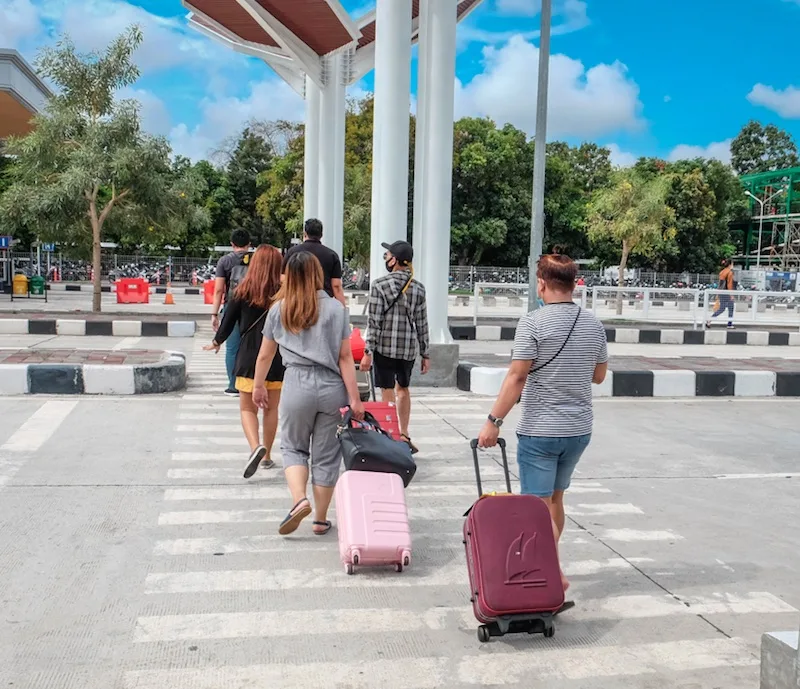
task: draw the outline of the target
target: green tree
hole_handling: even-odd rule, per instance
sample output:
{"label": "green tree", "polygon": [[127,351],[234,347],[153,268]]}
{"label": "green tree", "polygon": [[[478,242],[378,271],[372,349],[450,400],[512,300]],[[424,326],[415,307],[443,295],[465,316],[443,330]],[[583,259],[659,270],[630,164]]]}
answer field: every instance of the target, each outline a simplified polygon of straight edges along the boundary
{"label": "green tree", "polygon": [[764,126],[757,121],[750,121],[731,142],[732,167],[740,175],[783,169],[798,166],[800,161],[796,144],[790,134],[772,124]]}
{"label": "green tree", "polygon": [[164,139],[142,133],[136,101],[115,99],[117,89],[135,82],[139,73],[131,57],[143,38],[139,29],[133,26],[109,45],[101,54],[79,55],[69,38],[62,38],[55,47],[42,50],[36,61],[39,73],[55,82],[57,92],[43,113],[35,117],[35,130],[25,137],[7,142],[8,151],[17,158],[11,170],[11,183],[0,202],[0,216],[12,229],[34,231],[42,240],[72,242],[84,247],[91,241],[94,274],[93,311],[101,309],[101,241],[110,222],[130,230],[134,228],[144,237],[158,233],[162,242],[178,234],[188,221],[201,220],[192,202],[197,194],[191,179],[175,177],[170,165],[170,147]]}
{"label": "green tree", "polygon": [[249,232],[255,242],[267,241],[264,221],[257,212],[256,201],[265,189],[259,181],[264,179],[263,174],[269,170],[274,157],[274,152],[269,141],[259,134],[246,128],[239,137],[227,168],[229,187],[234,200],[234,208],[232,214],[233,223]]}
{"label": "green tree", "polygon": [[370,166],[362,163],[348,167],[345,174],[344,227],[344,243],[343,252],[352,268],[357,269],[357,284],[361,284],[369,268],[370,261],[371,203],[371,175]]}
{"label": "green tree", "polygon": [[[590,238],[599,241],[614,241],[620,249],[619,272],[621,283],[624,278],[629,256],[633,254],[650,255],[665,242],[674,238],[674,211],[666,202],[671,180],[667,175],[647,180],[633,170],[621,170],[612,174],[610,186],[596,191],[590,203],[587,226]],[[621,292],[617,302],[617,313],[622,314],[622,297]]]}

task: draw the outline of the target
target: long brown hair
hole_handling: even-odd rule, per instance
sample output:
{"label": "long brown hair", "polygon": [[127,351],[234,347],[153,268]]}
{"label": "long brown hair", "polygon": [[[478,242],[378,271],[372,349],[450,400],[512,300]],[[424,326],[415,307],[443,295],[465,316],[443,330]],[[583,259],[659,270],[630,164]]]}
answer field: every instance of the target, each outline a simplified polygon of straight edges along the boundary
{"label": "long brown hair", "polygon": [[236,288],[234,296],[243,301],[261,308],[267,309],[271,306],[280,287],[280,283],[282,256],[278,248],[265,244],[258,246],[250,261],[248,270],[243,280]]}
{"label": "long brown hair", "polygon": [[281,300],[281,318],[283,326],[287,331],[296,334],[316,324],[319,318],[318,291],[323,289],[323,271],[319,260],[311,253],[303,251],[292,254],[287,261],[284,272],[285,279],[275,300]]}

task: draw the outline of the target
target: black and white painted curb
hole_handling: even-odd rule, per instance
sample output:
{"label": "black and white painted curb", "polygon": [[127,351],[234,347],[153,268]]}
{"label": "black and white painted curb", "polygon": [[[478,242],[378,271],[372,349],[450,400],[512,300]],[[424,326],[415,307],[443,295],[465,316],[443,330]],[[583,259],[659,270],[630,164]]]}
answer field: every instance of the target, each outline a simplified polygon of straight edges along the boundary
{"label": "black and white painted curb", "polygon": [[[730,330],[650,329],[605,327],[608,342],[640,344],[732,345],[773,346],[800,346],[800,332],[776,332],[747,330]],[[512,326],[486,325],[451,325],[450,330],[454,340],[505,341],[513,341],[517,329]]]}
{"label": "black and white painted curb", "polygon": [[[55,283],[47,283],[46,289],[50,291],[83,292],[92,292],[94,287],[90,284],[64,283],[57,282]],[[173,294],[198,295],[203,294],[203,286],[195,287],[171,287],[170,290]],[[166,294],[168,288],[164,285],[151,285],[149,291],[152,294]],[[101,292],[108,293],[112,293],[116,292],[116,285],[108,284],[103,284],[101,287]]]}
{"label": "black and white painted curb", "polygon": [[72,319],[22,319],[0,318],[0,334],[64,335],[79,336],[156,337],[193,337],[196,330],[196,321],[186,321],[96,320]]}
{"label": "black and white painted curb", "polygon": [[0,364],[0,395],[50,394],[135,395],[173,392],[184,389],[186,385],[186,364],[184,354],[169,351],[167,358],[160,363],[137,365],[50,364]]}
{"label": "black and white painted curb", "polygon": [[[595,397],[772,397],[800,397],[800,372],[753,371],[749,370],[724,371],[660,370],[640,371],[609,371],[603,384],[591,386]],[[483,395],[496,396],[507,373],[507,368],[483,367],[463,362],[458,365],[457,382],[458,389]]]}

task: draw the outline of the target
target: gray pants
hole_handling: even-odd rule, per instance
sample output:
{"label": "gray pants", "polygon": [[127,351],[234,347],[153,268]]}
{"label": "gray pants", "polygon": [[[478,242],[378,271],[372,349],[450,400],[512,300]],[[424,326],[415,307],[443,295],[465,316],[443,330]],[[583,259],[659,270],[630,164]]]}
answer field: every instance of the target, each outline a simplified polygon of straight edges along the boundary
{"label": "gray pants", "polygon": [[321,367],[300,367],[290,366],[286,369],[279,410],[281,429],[281,449],[284,469],[290,466],[310,466],[312,484],[324,487],[334,487],[338,478],[342,455],[336,431],[341,419],[340,409],[348,404],[346,389],[340,376],[329,369]]}

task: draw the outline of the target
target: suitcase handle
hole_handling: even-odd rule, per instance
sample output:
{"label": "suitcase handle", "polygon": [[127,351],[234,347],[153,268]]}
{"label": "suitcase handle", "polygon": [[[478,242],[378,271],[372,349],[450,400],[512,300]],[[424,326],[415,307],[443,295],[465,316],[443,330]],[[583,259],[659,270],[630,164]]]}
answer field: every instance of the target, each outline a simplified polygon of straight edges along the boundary
{"label": "suitcase handle", "polygon": [[[508,493],[512,493],[509,468],[507,459],[506,442],[504,438],[498,438],[497,443],[501,450],[502,460],[505,480]],[[478,454],[478,439],[472,439],[470,445],[472,450],[478,493],[479,497],[483,495]]]}

